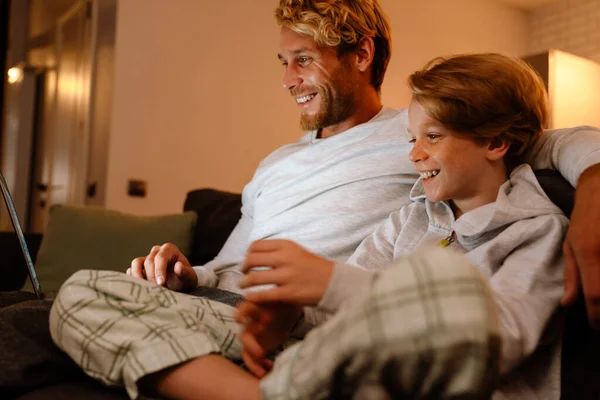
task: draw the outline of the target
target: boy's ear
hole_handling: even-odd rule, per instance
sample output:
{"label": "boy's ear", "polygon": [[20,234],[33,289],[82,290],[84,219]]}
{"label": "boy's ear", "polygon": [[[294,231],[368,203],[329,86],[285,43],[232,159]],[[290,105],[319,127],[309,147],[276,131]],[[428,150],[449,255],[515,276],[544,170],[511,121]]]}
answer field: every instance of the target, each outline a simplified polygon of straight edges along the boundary
{"label": "boy's ear", "polygon": [[356,53],[358,58],[356,60],[359,71],[363,72],[367,71],[372,64],[375,52],[375,47],[373,38],[369,37],[362,37],[359,42]]}
{"label": "boy's ear", "polygon": [[499,138],[494,138],[487,144],[488,148],[487,155],[488,160],[495,161],[501,159],[505,156],[507,152],[510,147],[510,143],[507,142]]}

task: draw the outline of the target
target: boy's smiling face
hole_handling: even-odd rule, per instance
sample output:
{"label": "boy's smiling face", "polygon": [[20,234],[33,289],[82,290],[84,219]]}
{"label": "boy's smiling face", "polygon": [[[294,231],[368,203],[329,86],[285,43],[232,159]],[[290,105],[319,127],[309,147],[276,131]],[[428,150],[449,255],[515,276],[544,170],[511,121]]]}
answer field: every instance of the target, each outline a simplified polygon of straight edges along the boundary
{"label": "boy's smiling face", "polygon": [[412,139],[413,148],[408,156],[422,177],[422,181],[427,199],[431,201],[452,200],[462,214],[482,205],[495,201],[499,187],[506,179],[502,157],[505,151],[499,156],[498,149],[491,149],[490,144],[478,144],[473,139],[455,133],[445,127],[439,122],[430,117],[420,103],[412,100],[409,110],[409,132]]}

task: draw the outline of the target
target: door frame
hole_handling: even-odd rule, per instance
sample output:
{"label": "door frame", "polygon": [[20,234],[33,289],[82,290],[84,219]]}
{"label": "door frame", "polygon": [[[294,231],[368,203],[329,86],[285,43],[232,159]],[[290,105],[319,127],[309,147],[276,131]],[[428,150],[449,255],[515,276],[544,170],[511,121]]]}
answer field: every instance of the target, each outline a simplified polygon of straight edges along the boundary
{"label": "door frame", "polygon": [[[40,35],[37,40],[31,40],[32,45],[27,51],[48,47],[53,54],[53,64],[50,69],[54,75],[55,82],[52,88],[45,90],[53,90],[54,94],[42,93],[43,98],[52,103],[49,114],[35,116],[39,120],[44,118],[43,132],[45,144],[36,144],[37,153],[32,161],[32,175],[30,200],[28,205],[29,227],[36,231],[42,231],[46,224],[48,216],[48,207],[55,202],[82,205],[86,204],[92,132],[90,127],[94,104],[94,76],[96,72],[97,20],[98,1],[78,0],[64,14],[57,18],[51,31]],[[75,75],[67,76],[61,66],[65,39],[64,26],[73,22],[73,18],[80,18],[83,13],[80,31],[83,37],[83,51],[75,56]],[[55,167],[58,160],[54,158],[60,151],[61,143],[68,143],[68,152],[63,153],[62,161],[67,158],[62,170],[68,170],[65,183],[66,187],[58,199],[53,194],[62,189],[58,185]],[[75,84],[74,99],[64,103],[66,97],[64,85],[70,80]],[[59,135],[70,131],[68,139]],[[39,182],[32,180],[42,178]],[[73,70],[67,72],[72,74]]]}

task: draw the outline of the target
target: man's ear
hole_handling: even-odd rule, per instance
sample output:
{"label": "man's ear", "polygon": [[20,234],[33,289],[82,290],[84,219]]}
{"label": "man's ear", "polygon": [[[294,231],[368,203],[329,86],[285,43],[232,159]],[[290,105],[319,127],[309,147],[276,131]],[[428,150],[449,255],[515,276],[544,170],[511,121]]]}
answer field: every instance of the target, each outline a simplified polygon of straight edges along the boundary
{"label": "man's ear", "polygon": [[372,64],[375,53],[375,46],[374,41],[372,37],[364,37],[360,39],[358,44],[356,53],[358,58],[356,60],[359,71],[363,72],[367,71]]}
{"label": "man's ear", "polygon": [[506,141],[499,138],[493,138],[487,145],[488,150],[487,151],[487,158],[491,161],[495,161],[503,158],[506,154],[510,147],[510,143],[506,142]]}

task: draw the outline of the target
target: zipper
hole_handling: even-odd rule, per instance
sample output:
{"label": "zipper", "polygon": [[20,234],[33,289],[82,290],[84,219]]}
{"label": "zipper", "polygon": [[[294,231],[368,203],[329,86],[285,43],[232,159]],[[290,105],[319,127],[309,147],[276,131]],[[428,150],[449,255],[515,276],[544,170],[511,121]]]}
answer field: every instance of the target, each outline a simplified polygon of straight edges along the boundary
{"label": "zipper", "polygon": [[451,244],[456,240],[456,236],[454,230],[451,234],[451,235],[444,239],[439,242],[438,245],[442,247],[447,247]]}

